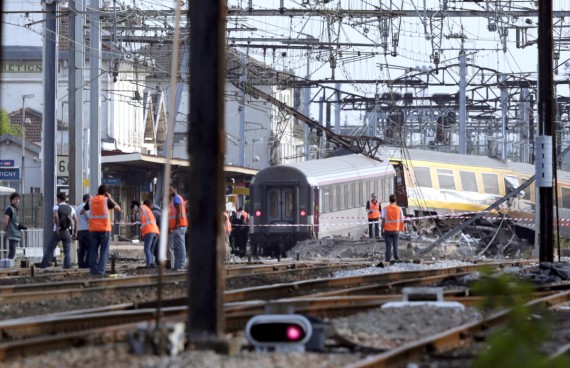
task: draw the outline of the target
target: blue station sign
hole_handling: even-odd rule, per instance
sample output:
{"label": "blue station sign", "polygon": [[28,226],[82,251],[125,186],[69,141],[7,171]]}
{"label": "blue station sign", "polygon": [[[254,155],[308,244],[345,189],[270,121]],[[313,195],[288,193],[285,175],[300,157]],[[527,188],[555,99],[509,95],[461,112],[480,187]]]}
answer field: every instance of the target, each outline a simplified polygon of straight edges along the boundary
{"label": "blue station sign", "polygon": [[0,160],[0,167],[14,167],[15,165],[15,160]]}
{"label": "blue station sign", "polygon": [[0,168],[0,180],[4,180],[8,181],[13,180],[20,180],[20,169],[18,168]]}
{"label": "blue station sign", "polygon": [[115,178],[103,177],[102,180],[102,184],[106,185],[115,186],[120,186],[121,184],[121,179],[119,178]]}

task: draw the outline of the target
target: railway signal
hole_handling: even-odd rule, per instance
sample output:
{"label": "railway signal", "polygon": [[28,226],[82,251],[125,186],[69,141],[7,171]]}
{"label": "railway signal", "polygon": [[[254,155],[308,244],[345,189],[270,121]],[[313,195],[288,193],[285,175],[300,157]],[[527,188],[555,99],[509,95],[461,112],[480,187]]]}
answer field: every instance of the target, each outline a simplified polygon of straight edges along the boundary
{"label": "railway signal", "polygon": [[310,339],[312,335],[312,326],[308,319],[302,315],[292,314],[269,314],[255,316],[248,321],[245,330],[245,334],[248,341],[259,352],[269,351],[284,352],[305,352],[305,345]]}

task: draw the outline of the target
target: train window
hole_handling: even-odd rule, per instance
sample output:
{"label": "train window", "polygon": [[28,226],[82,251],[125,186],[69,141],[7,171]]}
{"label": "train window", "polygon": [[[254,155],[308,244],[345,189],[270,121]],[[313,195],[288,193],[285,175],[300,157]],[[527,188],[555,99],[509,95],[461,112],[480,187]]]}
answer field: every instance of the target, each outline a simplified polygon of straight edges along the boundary
{"label": "train window", "polygon": [[371,192],[369,187],[369,183],[370,182],[366,181],[364,182],[363,183],[363,195],[366,201],[370,198]]}
{"label": "train window", "polygon": [[389,199],[389,195],[396,193],[393,190],[393,186],[394,180],[393,182],[393,177],[391,177],[384,180],[384,192],[385,194],[384,201],[388,201]]}
{"label": "train window", "polygon": [[484,188],[484,192],[488,194],[500,195],[498,178],[496,174],[483,173],[482,175]]}
{"label": "train window", "polygon": [[437,169],[437,172],[439,184],[440,189],[452,190],[456,190],[456,188],[454,180],[453,172],[452,170],[442,169]]}
{"label": "train window", "polygon": [[517,177],[506,175],[504,175],[504,178],[505,194],[509,194],[512,191],[519,187],[520,185],[519,179]]}
{"label": "train window", "polygon": [[415,167],[413,170],[418,186],[421,187],[432,188],[433,186],[431,176],[430,169],[426,167]]}
{"label": "train window", "polygon": [[348,208],[354,208],[355,206],[355,199],[354,201],[355,195],[355,183],[353,182],[347,185],[349,189],[348,192]]}
{"label": "train window", "polygon": [[565,187],[561,187],[561,200],[562,208],[570,208],[570,188]]}
{"label": "train window", "polygon": [[362,192],[363,194],[362,187],[362,182],[358,182],[356,188],[357,186],[357,193],[358,203],[359,205],[363,203],[364,202]]}
{"label": "train window", "polygon": [[475,192],[479,192],[478,185],[476,180],[476,176],[474,172],[464,171],[459,171],[462,189],[464,191]]}
{"label": "train window", "polygon": [[332,186],[331,187],[332,196],[331,207],[331,211],[337,211],[338,209],[338,196],[338,185],[334,185]]}
{"label": "train window", "polygon": [[[524,190],[523,200],[531,200],[531,193],[533,190],[533,184],[532,184]],[[519,183],[523,184],[529,179],[527,178],[522,178],[523,177],[519,178]]]}
{"label": "train window", "polygon": [[339,187],[339,198],[340,202],[339,209],[341,210],[346,209],[345,193],[346,193],[344,184],[340,184]]}
{"label": "train window", "polygon": [[269,197],[269,213],[270,217],[274,218],[278,216],[278,209],[279,205],[278,194],[276,191],[271,191]]}
{"label": "train window", "polygon": [[293,193],[289,191],[288,190],[285,194],[285,204],[284,202],[285,216],[288,217],[293,217]]}
{"label": "train window", "polygon": [[330,211],[331,195],[330,190],[330,186],[326,186],[322,188],[322,190],[321,213],[326,213]]}

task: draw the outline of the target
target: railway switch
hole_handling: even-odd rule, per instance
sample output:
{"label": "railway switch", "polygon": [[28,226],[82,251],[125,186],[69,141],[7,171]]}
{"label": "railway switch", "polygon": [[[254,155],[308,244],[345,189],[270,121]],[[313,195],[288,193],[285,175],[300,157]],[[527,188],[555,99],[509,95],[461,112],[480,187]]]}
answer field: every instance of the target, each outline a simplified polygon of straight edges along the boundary
{"label": "railway switch", "polygon": [[304,352],[306,343],[310,340],[313,331],[311,323],[306,317],[296,314],[268,314],[255,316],[248,321],[245,330],[245,334],[248,341],[258,352],[274,351],[279,352]]}
{"label": "railway switch", "polygon": [[464,311],[465,307],[461,303],[450,301],[444,301],[443,294],[443,289],[438,287],[409,287],[402,290],[403,297],[401,302],[391,302],[385,303],[381,309],[392,308],[416,307],[419,306],[431,306],[439,308],[450,308],[459,311]]}

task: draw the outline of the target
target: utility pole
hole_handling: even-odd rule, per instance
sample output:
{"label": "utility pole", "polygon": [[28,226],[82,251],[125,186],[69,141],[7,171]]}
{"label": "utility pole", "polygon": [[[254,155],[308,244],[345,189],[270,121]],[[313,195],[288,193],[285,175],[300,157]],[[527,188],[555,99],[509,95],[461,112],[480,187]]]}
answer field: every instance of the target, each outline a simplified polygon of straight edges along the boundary
{"label": "utility pole", "polygon": [[239,121],[239,165],[243,167],[245,164],[245,116],[246,112],[245,97],[246,95],[244,85],[247,81],[247,56],[243,54],[240,55],[241,73],[239,79],[242,88],[240,92]]}
{"label": "utility pole", "polygon": [[27,98],[28,99],[35,98],[35,94],[27,94],[22,96],[22,148],[21,171],[21,187],[20,191],[22,195],[26,193],[25,178],[25,162],[26,148],[25,150],[26,144],[26,106],[25,102]]}
{"label": "utility pole", "polygon": [[52,236],[53,216],[52,210],[55,202],[55,186],[56,176],[54,171],[56,159],[55,151],[56,114],[57,82],[57,69],[58,65],[57,42],[57,0],[45,0],[45,23],[43,73],[44,117],[44,135],[42,144],[43,158],[43,186],[44,190],[43,217],[43,242],[45,247],[48,244]]}
{"label": "utility pole", "polygon": [[82,194],[84,193],[83,182],[83,90],[82,86],[84,81],[83,74],[84,67],[83,26],[84,0],[71,0],[69,3],[70,10],[69,15],[69,64],[70,66],[68,88],[69,94],[69,163],[68,167],[69,175],[69,203],[78,204],[82,202]]}
{"label": "utility pole", "polygon": [[466,125],[466,110],[467,106],[466,97],[466,56],[464,48],[464,40],[462,37],[461,42],[461,49],[459,53],[459,69],[460,73],[459,88],[459,154],[466,154],[466,142],[467,138]]}
{"label": "utility pole", "polygon": [[189,343],[199,349],[212,349],[226,354],[233,351],[231,344],[224,339],[225,328],[224,309],[224,290],[225,286],[224,259],[225,249],[222,225],[222,212],[224,208],[224,196],[225,188],[223,166],[225,146],[224,131],[224,122],[225,46],[225,24],[226,2],[221,0],[191,1],[189,5],[190,45],[192,55],[200,55],[190,59],[190,128],[188,132],[188,151],[190,159],[189,194],[193,201],[189,212],[189,229],[196,234],[190,238],[190,258],[189,275],[188,290],[189,311],[188,315]]}
{"label": "utility pole", "polygon": [[[311,90],[310,86],[304,87],[304,95],[303,114],[306,116],[310,116],[310,102]],[[304,153],[305,161],[308,161],[310,159],[309,144],[309,126],[306,124],[304,124]],[[307,52],[307,57],[306,80],[310,80],[310,54],[311,53]]]}
{"label": "utility pole", "polygon": [[340,83],[336,83],[335,86],[335,100],[336,98],[335,105],[335,127],[334,132],[338,134],[340,134],[340,130],[341,110],[341,106],[340,102],[341,98],[340,87]]}
{"label": "utility pole", "polygon": [[536,183],[539,195],[537,215],[539,233],[539,262],[553,262],[553,210],[554,206],[553,195],[553,172],[556,159],[553,145],[555,132],[553,128],[554,122],[553,55],[552,1],[539,1],[538,32],[538,94],[538,132],[535,145],[536,159],[535,163],[536,175]]}
{"label": "utility pole", "polygon": [[91,0],[91,7],[89,15],[90,19],[90,50],[89,54],[90,58],[90,131],[89,135],[90,141],[89,150],[90,154],[89,159],[89,165],[90,193],[96,194],[98,187],[101,183],[101,144],[100,119],[100,100],[99,96],[100,92],[100,68],[101,48],[100,17],[99,19],[100,0]]}
{"label": "utility pole", "polygon": [[507,74],[501,74],[500,79],[500,89],[501,93],[500,97],[501,109],[501,133],[502,137],[501,160],[506,162],[507,156],[507,151],[508,129],[508,92],[505,83],[507,79]]}

